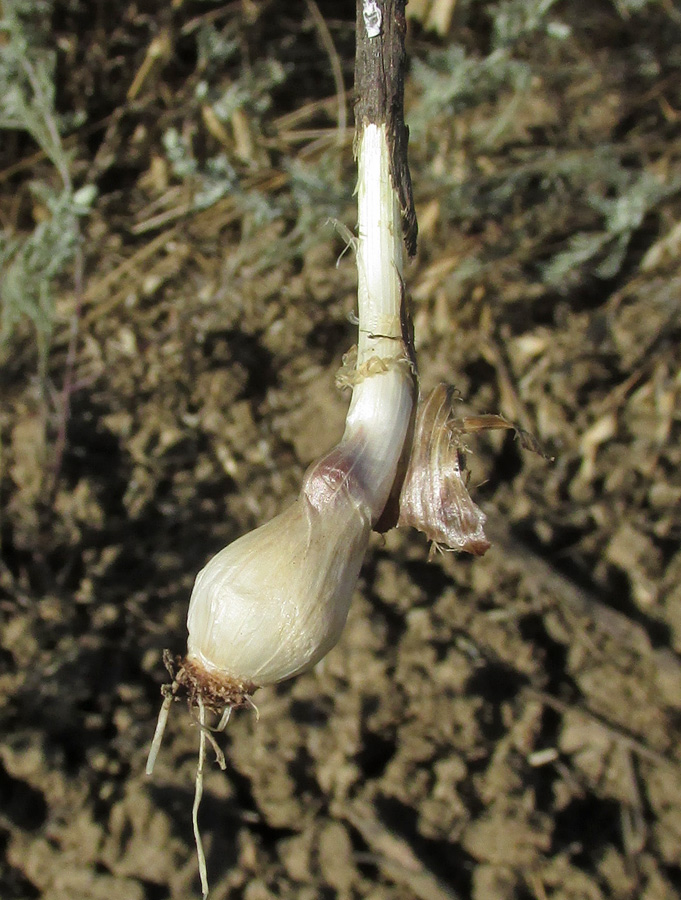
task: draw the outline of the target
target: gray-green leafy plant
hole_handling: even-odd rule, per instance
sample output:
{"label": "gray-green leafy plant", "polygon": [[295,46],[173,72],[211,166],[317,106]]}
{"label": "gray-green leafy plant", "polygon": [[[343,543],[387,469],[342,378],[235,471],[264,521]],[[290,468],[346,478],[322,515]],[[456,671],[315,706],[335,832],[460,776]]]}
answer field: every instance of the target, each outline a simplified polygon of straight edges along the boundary
{"label": "gray-green leafy plant", "polygon": [[75,190],[69,172],[69,160],[60,132],[67,123],[57,115],[55,108],[55,52],[49,49],[46,30],[50,21],[52,4],[47,0],[7,0],[1,6],[0,31],[3,43],[0,59],[0,129],[27,132],[53,165],[59,178],[57,185],[44,182],[30,184],[31,190],[46,215],[27,236],[16,234],[7,229],[0,231],[0,343],[8,344],[21,320],[29,320],[35,331],[41,372],[44,376],[55,317],[55,284],[75,258],[80,242],[80,220],[89,210],[95,196],[94,188],[88,187]]}

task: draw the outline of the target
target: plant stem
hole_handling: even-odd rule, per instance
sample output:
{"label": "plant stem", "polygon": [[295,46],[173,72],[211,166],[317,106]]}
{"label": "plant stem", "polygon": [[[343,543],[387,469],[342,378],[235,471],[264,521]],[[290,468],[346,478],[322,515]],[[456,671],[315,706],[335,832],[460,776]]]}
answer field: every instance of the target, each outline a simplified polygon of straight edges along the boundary
{"label": "plant stem", "polygon": [[381,518],[392,491],[399,489],[398,469],[412,421],[416,388],[416,367],[403,277],[404,247],[410,256],[415,252],[417,231],[406,152],[408,133],[403,121],[403,86],[405,62],[405,0],[357,0],[357,45],[355,87],[357,97],[355,146],[358,164],[358,215],[359,229],[357,249],[359,332],[355,382],[343,443],[356,447],[356,473],[364,484],[374,526]]}
{"label": "plant stem", "polygon": [[404,339],[403,322],[404,315],[403,256],[399,202],[391,183],[386,125],[369,124],[362,129],[358,149],[358,189],[359,235],[357,252],[359,327],[356,376],[344,439],[362,448],[358,463],[374,522],[379,518],[388,499],[411,420],[414,397],[412,365]]}

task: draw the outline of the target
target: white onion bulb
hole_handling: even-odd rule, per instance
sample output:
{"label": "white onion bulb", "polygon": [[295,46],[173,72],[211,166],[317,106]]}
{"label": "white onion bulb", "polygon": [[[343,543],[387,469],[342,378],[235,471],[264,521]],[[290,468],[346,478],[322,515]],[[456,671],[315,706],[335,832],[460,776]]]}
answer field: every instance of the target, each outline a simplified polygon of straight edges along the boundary
{"label": "white onion bulb", "polygon": [[213,557],[197,577],[190,602],[188,618],[188,660],[200,663],[211,675],[248,686],[263,686],[285,680],[310,668],[334,646],[341,633],[367,545],[371,524],[369,509],[356,501],[344,486],[317,509],[309,498],[310,484],[322,478],[318,465],[306,480],[305,488],[296,502],[273,520],[235,541]]}
{"label": "white onion bulb", "polygon": [[359,234],[357,249],[360,330],[352,399],[342,442],[308,471],[298,500],[279,516],[220,551],[198,575],[191,598],[188,619],[188,652],[177,677],[189,688],[190,697],[215,710],[247,704],[254,689],[290,678],[312,666],[335,645],[344,627],[351,598],[367,546],[370,529],[380,519],[393,486],[413,414],[415,377],[404,339],[403,257],[400,208],[391,180],[386,126],[369,125],[364,129],[358,149],[358,186]]}

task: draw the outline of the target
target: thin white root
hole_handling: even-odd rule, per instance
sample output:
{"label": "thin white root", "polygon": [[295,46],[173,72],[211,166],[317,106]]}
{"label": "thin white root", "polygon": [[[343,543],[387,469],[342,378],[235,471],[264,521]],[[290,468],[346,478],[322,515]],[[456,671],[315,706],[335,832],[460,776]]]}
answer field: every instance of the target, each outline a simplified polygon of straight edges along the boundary
{"label": "thin white root", "polygon": [[195,795],[192,813],[192,821],[198,861],[203,900],[208,897],[209,890],[205,855],[201,838],[198,821],[198,813],[203,791],[203,774],[206,751],[206,737],[207,731],[205,707],[201,699],[198,700],[199,710],[200,734],[198,763],[196,772]]}
{"label": "thin white root", "polygon": [[246,704],[255,712],[256,718],[256,722],[258,722],[260,718],[260,714],[258,708],[253,701],[249,695],[245,699]]}
{"label": "thin white root", "polygon": [[146,766],[146,774],[151,775],[153,771],[163,738],[169,714],[170,707],[174,696],[169,692],[165,697],[161,706],[154,735],[150,749]]}
{"label": "thin white root", "polygon": [[230,719],[232,711],[232,706],[227,706],[224,710],[218,724],[217,728],[217,732],[221,732],[224,731]]}
{"label": "thin white root", "polygon": [[206,729],[206,736],[211,745],[216,757],[216,761],[223,772],[226,768],[226,760],[223,752],[217,743],[211,729]]}

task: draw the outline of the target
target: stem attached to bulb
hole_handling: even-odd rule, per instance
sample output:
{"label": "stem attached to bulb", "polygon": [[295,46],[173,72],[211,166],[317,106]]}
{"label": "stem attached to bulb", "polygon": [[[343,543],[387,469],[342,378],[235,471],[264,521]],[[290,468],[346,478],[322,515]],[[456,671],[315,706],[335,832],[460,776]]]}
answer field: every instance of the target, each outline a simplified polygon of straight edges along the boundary
{"label": "stem attached to bulb", "polygon": [[[409,459],[417,393],[416,366],[403,275],[404,256],[415,253],[417,229],[406,155],[408,133],[403,120],[405,0],[358,0],[355,147],[358,164],[358,236],[357,245],[359,336],[352,398],[342,441],[307,471],[298,501],[274,520],[239,539],[216,555],[197,576],[189,607],[187,657],[173,668],[172,696],[186,692],[192,703],[220,716],[224,708],[245,706],[256,688],[282,681],[310,668],[330,650],[340,637],[372,527],[383,532],[398,522],[399,498]],[[152,767],[170,701],[167,697],[150,760]]]}
{"label": "stem attached to bulb", "polygon": [[355,81],[355,146],[358,168],[358,242],[357,247],[359,334],[353,394],[342,443],[361,449],[357,464],[366,484],[374,529],[384,531],[397,524],[397,501],[408,458],[417,387],[416,362],[403,274],[405,254],[410,257],[416,253],[417,225],[407,158],[408,131],[403,119],[406,27],[405,0],[358,0]]}
{"label": "stem attached to bulb", "polygon": [[357,141],[359,233],[357,249],[359,333],[353,394],[342,442],[354,456],[357,474],[362,482],[374,525],[380,519],[391,492],[412,417],[415,389],[415,370],[405,306],[401,214],[398,199],[391,183],[387,125],[369,123],[362,128]]}

